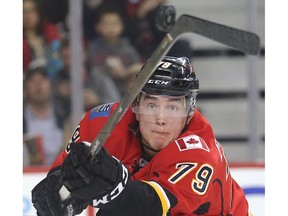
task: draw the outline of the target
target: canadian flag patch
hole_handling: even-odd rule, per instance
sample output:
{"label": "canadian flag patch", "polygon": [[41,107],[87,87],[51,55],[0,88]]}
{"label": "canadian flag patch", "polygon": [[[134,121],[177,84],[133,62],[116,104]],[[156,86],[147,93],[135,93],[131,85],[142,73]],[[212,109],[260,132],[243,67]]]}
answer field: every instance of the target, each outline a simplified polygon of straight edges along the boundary
{"label": "canadian flag patch", "polygon": [[209,152],[209,149],[205,141],[200,137],[196,135],[192,135],[176,140],[176,143],[180,151],[188,150],[193,149],[202,149]]}

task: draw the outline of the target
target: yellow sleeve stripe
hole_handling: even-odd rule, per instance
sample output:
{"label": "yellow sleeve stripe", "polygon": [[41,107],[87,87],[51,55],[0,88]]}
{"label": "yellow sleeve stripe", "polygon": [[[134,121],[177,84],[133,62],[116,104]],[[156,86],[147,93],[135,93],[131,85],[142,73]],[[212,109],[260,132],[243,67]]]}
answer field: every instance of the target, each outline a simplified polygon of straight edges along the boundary
{"label": "yellow sleeve stripe", "polygon": [[166,216],[168,212],[168,211],[170,208],[170,202],[165,192],[161,186],[157,183],[152,181],[142,181],[148,184],[153,187],[156,192],[157,193],[159,198],[160,198],[161,203],[163,212],[162,216]]}

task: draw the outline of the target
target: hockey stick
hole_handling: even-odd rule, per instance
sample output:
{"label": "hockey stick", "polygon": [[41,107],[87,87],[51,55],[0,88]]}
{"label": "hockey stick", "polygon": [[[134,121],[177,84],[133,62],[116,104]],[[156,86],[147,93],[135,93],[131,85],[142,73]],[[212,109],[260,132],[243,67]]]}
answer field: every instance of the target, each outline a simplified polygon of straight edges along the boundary
{"label": "hockey stick", "polygon": [[185,33],[195,33],[221,43],[248,54],[256,55],[259,50],[260,42],[259,38],[256,34],[220,24],[212,22],[188,15],[181,15],[177,20],[170,31],[164,37],[156,49],[151,56],[147,64],[143,67],[141,72],[129,90],[124,96],[119,105],[107,121],[106,123],[92,143],[89,150],[89,154],[91,154],[92,160],[102,147],[116,125],[123,116],[127,110],[139,93],[162,59],[179,37]]}

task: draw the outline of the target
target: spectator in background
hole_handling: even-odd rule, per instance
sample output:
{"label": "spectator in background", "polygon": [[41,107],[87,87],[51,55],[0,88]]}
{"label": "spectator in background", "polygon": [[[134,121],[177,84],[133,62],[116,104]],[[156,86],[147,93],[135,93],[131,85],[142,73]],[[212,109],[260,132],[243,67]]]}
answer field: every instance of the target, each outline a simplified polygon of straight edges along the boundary
{"label": "spectator in background", "polygon": [[[24,101],[23,123],[24,147],[27,151],[28,155],[24,155],[24,159],[28,157],[27,164],[25,165],[51,165],[51,164],[62,149],[63,150],[62,146],[63,130],[62,132],[63,125],[62,120],[56,109],[55,109],[52,95],[51,82],[44,68],[38,67],[27,71],[24,82]],[[40,156],[35,159],[35,155]],[[32,161],[28,159],[34,158]]]}
{"label": "spectator in background", "polygon": [[123,37],[124,27],[123,18],[121,13],[113,7],[102,7],[99,11],[97,19],[95,21],[95,30],[98,35],[95,39],[88,42],[88,62],[91,69],[91,77],[92,85],[100,97],[101,102],[104,103],[111,102],[115,100],[120,100],[121,98],[127,91],[135,77],[135,74],[140,70],[142,63],[140,63],[140,58],[136,49],[132,46],[127,38]]}
{"label": "spectator in background", "polygon": [[83,0],[83,33],[85,38],[89,41],[95,39],[95,37],[99,35],[98,34],[95,30],[95,18],[101,9],[104,5],[108,5],[109,6],[114,5],[112,6],[118,9],[116,10],[123,11],[125,14],[126,6],[126,0]]}
{"label": "spectator in background", "polygon": [[42,13],[38,4],[38,0],[23,0],[23,69],[24,73],[31,67],[42,66],[46,67],[49,77],[53,78],[58,71],[60,70],[61,66],[60,55],[59,53],[61,37],[62,37],[58,30],[56,25],[44,19],[41,15]]}

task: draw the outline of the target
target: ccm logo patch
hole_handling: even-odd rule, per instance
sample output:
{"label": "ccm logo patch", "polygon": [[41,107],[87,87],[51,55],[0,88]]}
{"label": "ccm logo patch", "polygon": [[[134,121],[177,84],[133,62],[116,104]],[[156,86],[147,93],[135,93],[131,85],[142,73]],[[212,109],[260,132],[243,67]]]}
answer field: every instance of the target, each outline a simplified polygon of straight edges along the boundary
{"label": "ccm logo patch", "polygon": [[[97,198],[93,200],[93,206],[96,207],[100,207],[112,201],[118,197],[124,189],[127,184],[129,177],[128,170],[122,163],[122,181],[118,183],[114,189],[110,192],[107,192],[107,194],[102,196],[101,198]],[[102,194],[105,193],[104,191]]]}
{"label": "ccm logo patch", "polygon": [[202,149],[209,152],[209,149],[205,141],[200,137],[196,135],[192,135],[176,140],[176,143],[180,151],[188,150],[193,149]]}

